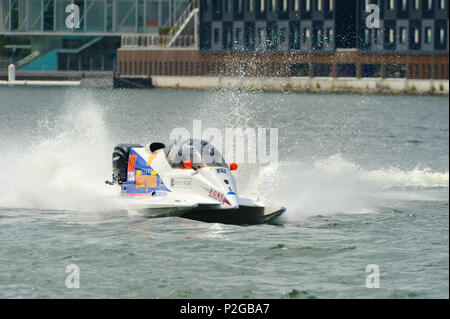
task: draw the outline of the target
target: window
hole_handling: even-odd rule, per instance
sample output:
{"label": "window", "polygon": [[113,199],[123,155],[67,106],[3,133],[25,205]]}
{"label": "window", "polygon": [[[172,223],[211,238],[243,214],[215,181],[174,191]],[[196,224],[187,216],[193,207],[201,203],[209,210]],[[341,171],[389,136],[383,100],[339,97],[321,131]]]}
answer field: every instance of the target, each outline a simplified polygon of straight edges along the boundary
{"label": "window", "polygon": [[214,43],[216,44],[220,42],[220,30],[219,28],[215,28],[214,31]]}
{"label": "window", "polygon": [[288,8],[288,2],[287,0],[283,0],[283,4],[282,9],[283,12],[286,12]]}
{"label": "window", "polygon": [[227,13],[231,12],[231,0],[226,0],[226,12],[229,12]]}
{"label": "window", "polygon": [[444,10],[445,10],[445,0],[440,0],[439,3],[439,9]]}
{"label": "window", "polygon": [[238,0],[238,2],[237,13],[240,14],[243,12],[243,0]]}
{"label": "window", "polygon": [[393,28],[390,28],[389,31],[389,43],[394,43],[395,39],[395,32]]}
{"label": "window", "polygon": [[375,43],[377,44],[381,42],[381,33],[380,29],[375,29],[375,33],[374,42]]}
{"label": "window", "polygon": [[381,75],[381,69],[380,64],[361,64],[361,77],[380,77]]}
{"label": "window", "polygon": [[260,11],[263,12],[265,11],[265,0],[260,0]]}
{"label": "window", "polygon": [[276,10],[276,0],[271,0],[271,10],[272,12]]}
{"label": "window", "polygon": [[389,0],[388,3],[388,9],[390,10],[394,10],[395,8],[395,0]]}
{"label": "window", "polygon": [[401,3],[401,10],[404,11],[407,9],[407,0],[402,0]]}
{"label": "window", "polygon": [[366,45],[370,43],[370,31],[367,29],[365,29],[364,32],[364,42]]}
{"label": "window", "polygon": [[306,11],[310,11],[310,0],[306,0],[306,9],[305,7]]}
{"label": "window", "polygon": [[248,10],[249,12],[253,12],[254,8],[254,0],[248,0]]}
{"label": "window", "polygon": [[313,65],[313,76],[323,76],[328,77],[330,73],[331,69],[331,64],[323,63],[318,63]]}
{"label": "window", "polygon": [[385,64],[385,71],[386,77],[391,78],[402,78],[406,77],[406,65],[404,64],[400,64],[394,63],[396,64]]}
{"label": "window", "polygon": [[267,44],[269,49],[276,49],[277,45],[278,30],[277,29],[276,22],[267,22]]}
{"label": "window", "polygon": [[241,28],[236,28],[235,32],[236,36],[236,43],[239,44],[241,43],[242,37],[242,32]]}
{"label": "window", "polygon": [[245,44],[246,48],[250,49],[254,48],[254,25],[250,24],[246,24],[244,34],[245,40]]}
{"label": "window", "polygon": [[427,10],[431,10],[432,8],[432,0],[427,0]]}
{"label": "window", "polygon": [[259,45],[263,44],[263,43],[265,36],[265,32],[263,28],[259,28],[258,31],[258,43]]}
{"label": "window", "polygon": [[294,27],[293,32],[293,48],[296,49],[300,49],[300,36],[299,27]]}
{"label": "window", "polygon": [[400,36],[400,43],[405,43],[406,41],[406,29],[405,27],[401,27],[400,30],[399,34]]}
{"label": "window", "polygon": [[443,44],[445,40],[445,30],[444,28],[440,28],[439,39],[440,44]]}
{"label": "window", "polygon": [[231,48],[232,44],[232,32],[231,27],[226,27],[224,28],[223,29],[223,36],[222,40],[223,46],[224,49],[228,49]]}
{"label": "window", "polygon": [[432,29],[430,27],[426,27],[428,28],[425,28],[425,42],[427,43],[431,43],[432,35]]}
{"label": "window", "polygon": [[322,10],[322,0],[316,0],[317,2],[317,10],[320,11]]}
{"label": "window", "polygon": [[329,43],[329,44],[333,42],[334,40],[334,30],[332,28],[328,28],[327,31],[327,35],[326,33],[327,39],[327,43]]}
{"label": "window", "polygon": [[295,0],[294,3],[294,9],[295,11],[299,11],[300,9],[300,0]]}
{"label": "window", "polygon": [[310,29],[308,28],[304,28],[303,35],[303,43],[307,44],[308,43],[310,42]]}
{"label": "window", "polygon": [[286,39],[286,27],[285,29],[284,27],[280,29],[280,44],[284,45],[283,44],[285,43]]}
{"label": "window", "polygon": [[320,29],[319,28],[316,32],[316,45],[319,46],[322,44],[322,30]]}
{"label": "window", "polygon": [[418,28],[415,28],[414,33],[414,43],[418,44],[420,41],[420,32]]}
{"label": "window", "polygon": [[415,10],[419,10],[420,4],[420,0],[412,0],[414,1],[414,5],[413,6]]}
{"label": "window", "polygon": [[221,11],[221,4],[222,4],[221,0],[215,0],[213,4],[214,6],[214,10],[216,14],[219,14]]}
{"label": "window", "polygon": [[334,0],[329,0],[329,11],[335,10],[334,9]]}

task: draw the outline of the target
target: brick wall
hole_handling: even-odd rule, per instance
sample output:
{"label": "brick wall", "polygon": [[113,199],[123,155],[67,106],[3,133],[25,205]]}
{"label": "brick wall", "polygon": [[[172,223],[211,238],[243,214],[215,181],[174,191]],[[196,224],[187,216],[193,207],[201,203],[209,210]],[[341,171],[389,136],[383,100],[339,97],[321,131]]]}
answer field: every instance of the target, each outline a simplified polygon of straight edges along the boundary
{"label": "brick wall", "polygon": [[382,55],[358,54],[356,50],[344,50],[331,54],[316,55],[260,54],[201,54],[195,49],[119,49],[117,56],[117,74],[124,76],[150,76],[154,75],[179,76],[273,76],[278,77],[289,76],[372,77],[393,77],[419,79],[449,79],[449,60],[448,55]]}

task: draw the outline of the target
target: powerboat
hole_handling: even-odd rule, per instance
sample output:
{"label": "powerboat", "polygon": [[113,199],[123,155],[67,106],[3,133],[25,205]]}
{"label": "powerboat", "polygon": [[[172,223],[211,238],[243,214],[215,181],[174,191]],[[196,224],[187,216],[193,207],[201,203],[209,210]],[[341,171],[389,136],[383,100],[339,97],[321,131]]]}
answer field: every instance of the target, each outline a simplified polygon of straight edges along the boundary
{"label": "powerboat", "polygon": [[175,216],[206,222],[242,225],[250,225],[274,222],[274,219],[283,214],[285,208],[269,201],[240,197],[237,192],[236,184],[232,171],[238,169],[238,165],[234,163],[227,165],[219,151],[210,143],[203,140],[189,138],[179,142],[174,142],[169,147],[162,143],[156,142],[144,146],[136,144],[120,144],[115,147],[112,156],[113,175],[112,180],[105,182],[112,185],[119,185],[121,189],[121,195],[130,209],[141,212],[150,217]]}

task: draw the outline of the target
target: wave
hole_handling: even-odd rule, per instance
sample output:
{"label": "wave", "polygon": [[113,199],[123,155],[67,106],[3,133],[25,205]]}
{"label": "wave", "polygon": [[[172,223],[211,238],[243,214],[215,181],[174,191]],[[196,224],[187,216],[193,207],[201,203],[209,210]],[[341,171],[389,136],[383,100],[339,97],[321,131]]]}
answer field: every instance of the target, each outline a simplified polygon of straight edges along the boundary
{"label": "wave", "polygon": [[363,169],[360,165],[344,160],[340,153],[323,160],[318,160],[313,164],[316,168],[325,172],[332,176],[352,179],[356,181],[374,183],[380,186],[385,187],[449,187],[449,172],[434,172],[429,168],[422,168],[418,167],[409,171],[405,171],[395,167],[385,168],[387,169],[369,170]]}
{"label": "wave", "polygon": [[304,162],[280,161],[277,166],[271,165],[260,167],[258,171],[249,170],[240,186],[247,195],[260,197],[275,201],[287,207],[287,211],[285,215],[288,220],[300,220],[306,217],[317,215],[327,215],[339,213],[373,213],[378,211],[382,208],[401,205],[401,201],[422,200],[428,201],[439,200],[448,200],[448,195],[442,195],[442,191],[438,191],[437,194],[428,192],[437,188],[449,188],[449,172],[434,172],[429,168],[418,168],[408,171],[392,167],[373,170],[368,170],[355,163],[345,160],[340,153],[327,158],[315,161],[311,164]]}
{"label": "wave", "polygon": [[51,117],[45,115],[38,119],[39,123],[38,127],[35,131],[31,130],[26,137],[12,145],[8,145],[8,151],[6,156],[0,158],[1,167],[7,168],[4,172],[7,182],[0,187],[0,202],[2,207],[9,207],[32,208],[62,210],[101,210],[108,206],[107,196],[112,195],[112,189],[105,187],[104,181],[111,175],[110,161],[111,157],[111,144],[106,124],[103,119],[103,113],[95,101],[85,100],[68,102],[67,110],[60,115]]}
{"label": "wave", "polygon": [[[9,150],[0,159],[0,165],[5,168],[3,174],[5,182],[0,187],[0,207],[85,211],[103,211],[117,208],[117,201],[110,200],[120,193],[116,188],[105,185],[104,181],[111,176],[111,151],[117,141],[112,138],[112,132],[104,118],[105,105],[87,97],[75,99],[71,95],[67,101],[61,101],[61,105],[65,105],[65,110],[56,116],[43,112],[34,116],[40,124],[38,129],[26,131],[19,141],[11,142],[13,137],[3,136],[0,144]],[[422,189],[449,188],[449,172],[436,172],[429,168],[418,168],[408,170],[392,167],[369,170],[358,164],[346,160],[340,153],[326,158],[312,162],[305,158],[303,162],[280,161],[277,166],[240,165],[240,169],[235,173],[240,193],[263,197],[273,200],[287,207],[286,217],[296,220],[308,216],[321,214],[348,213],[364,213],[376,211],[382,202],[388,205],[389,201],[406,199],[435,200],[435,198]]]}

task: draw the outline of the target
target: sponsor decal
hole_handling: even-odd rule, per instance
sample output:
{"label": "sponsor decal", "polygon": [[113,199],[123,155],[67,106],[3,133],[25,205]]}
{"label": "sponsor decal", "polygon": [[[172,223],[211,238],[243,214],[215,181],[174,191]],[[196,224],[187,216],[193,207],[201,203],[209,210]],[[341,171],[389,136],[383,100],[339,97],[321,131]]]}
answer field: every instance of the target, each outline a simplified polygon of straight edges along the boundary
{"label": "sponsor decal", "polygon": [[226,174],[226,172],[227,174],[226,169],[222,168],[217,168],[216,170],[217,174],[221,174],[219,173]]}
{"label": "sponsor decal", "polygon": [[157,186],[157,176],[155,175],[144,175],[143,176],[142,171],[138,170],[136,172],[136,187],[145,187],[147,192],[148,190],[148,188],[156,188]]}
{"label": "sponsor decal", "polygon": [[137,155],[133,154],[134,155],[129,155],[127,171],[127,181],[130,182],[134,182],[135,180],[135,164],[136,166]]}
{"label": "sponsor decal", "polygon": [[171,187],[178,188],[192,188],[192,179],[190,178],[172,178],[170,182]]}
{"label": "sponsor decal", "polygon": [[146,166],[150,166],[153,161],[155,158],[157,154],[158,153],[152,153],[154,154],[150,155],[146,164]]}
{"label": "sponsor decal", "polygon": [[151,168],[142,168],[141,172],[143,172],[140,174],[145,175],[156,175],[156,171],[155,171]]}
{"label": "sponsor decal", "polygon": [[210,189],[209,192],[209,196],[215,199],[220,201],[221,203],[225,203],[230,206],[231,206],[231,204],[226,198],[223,193],[220,192],[213,189]]}

